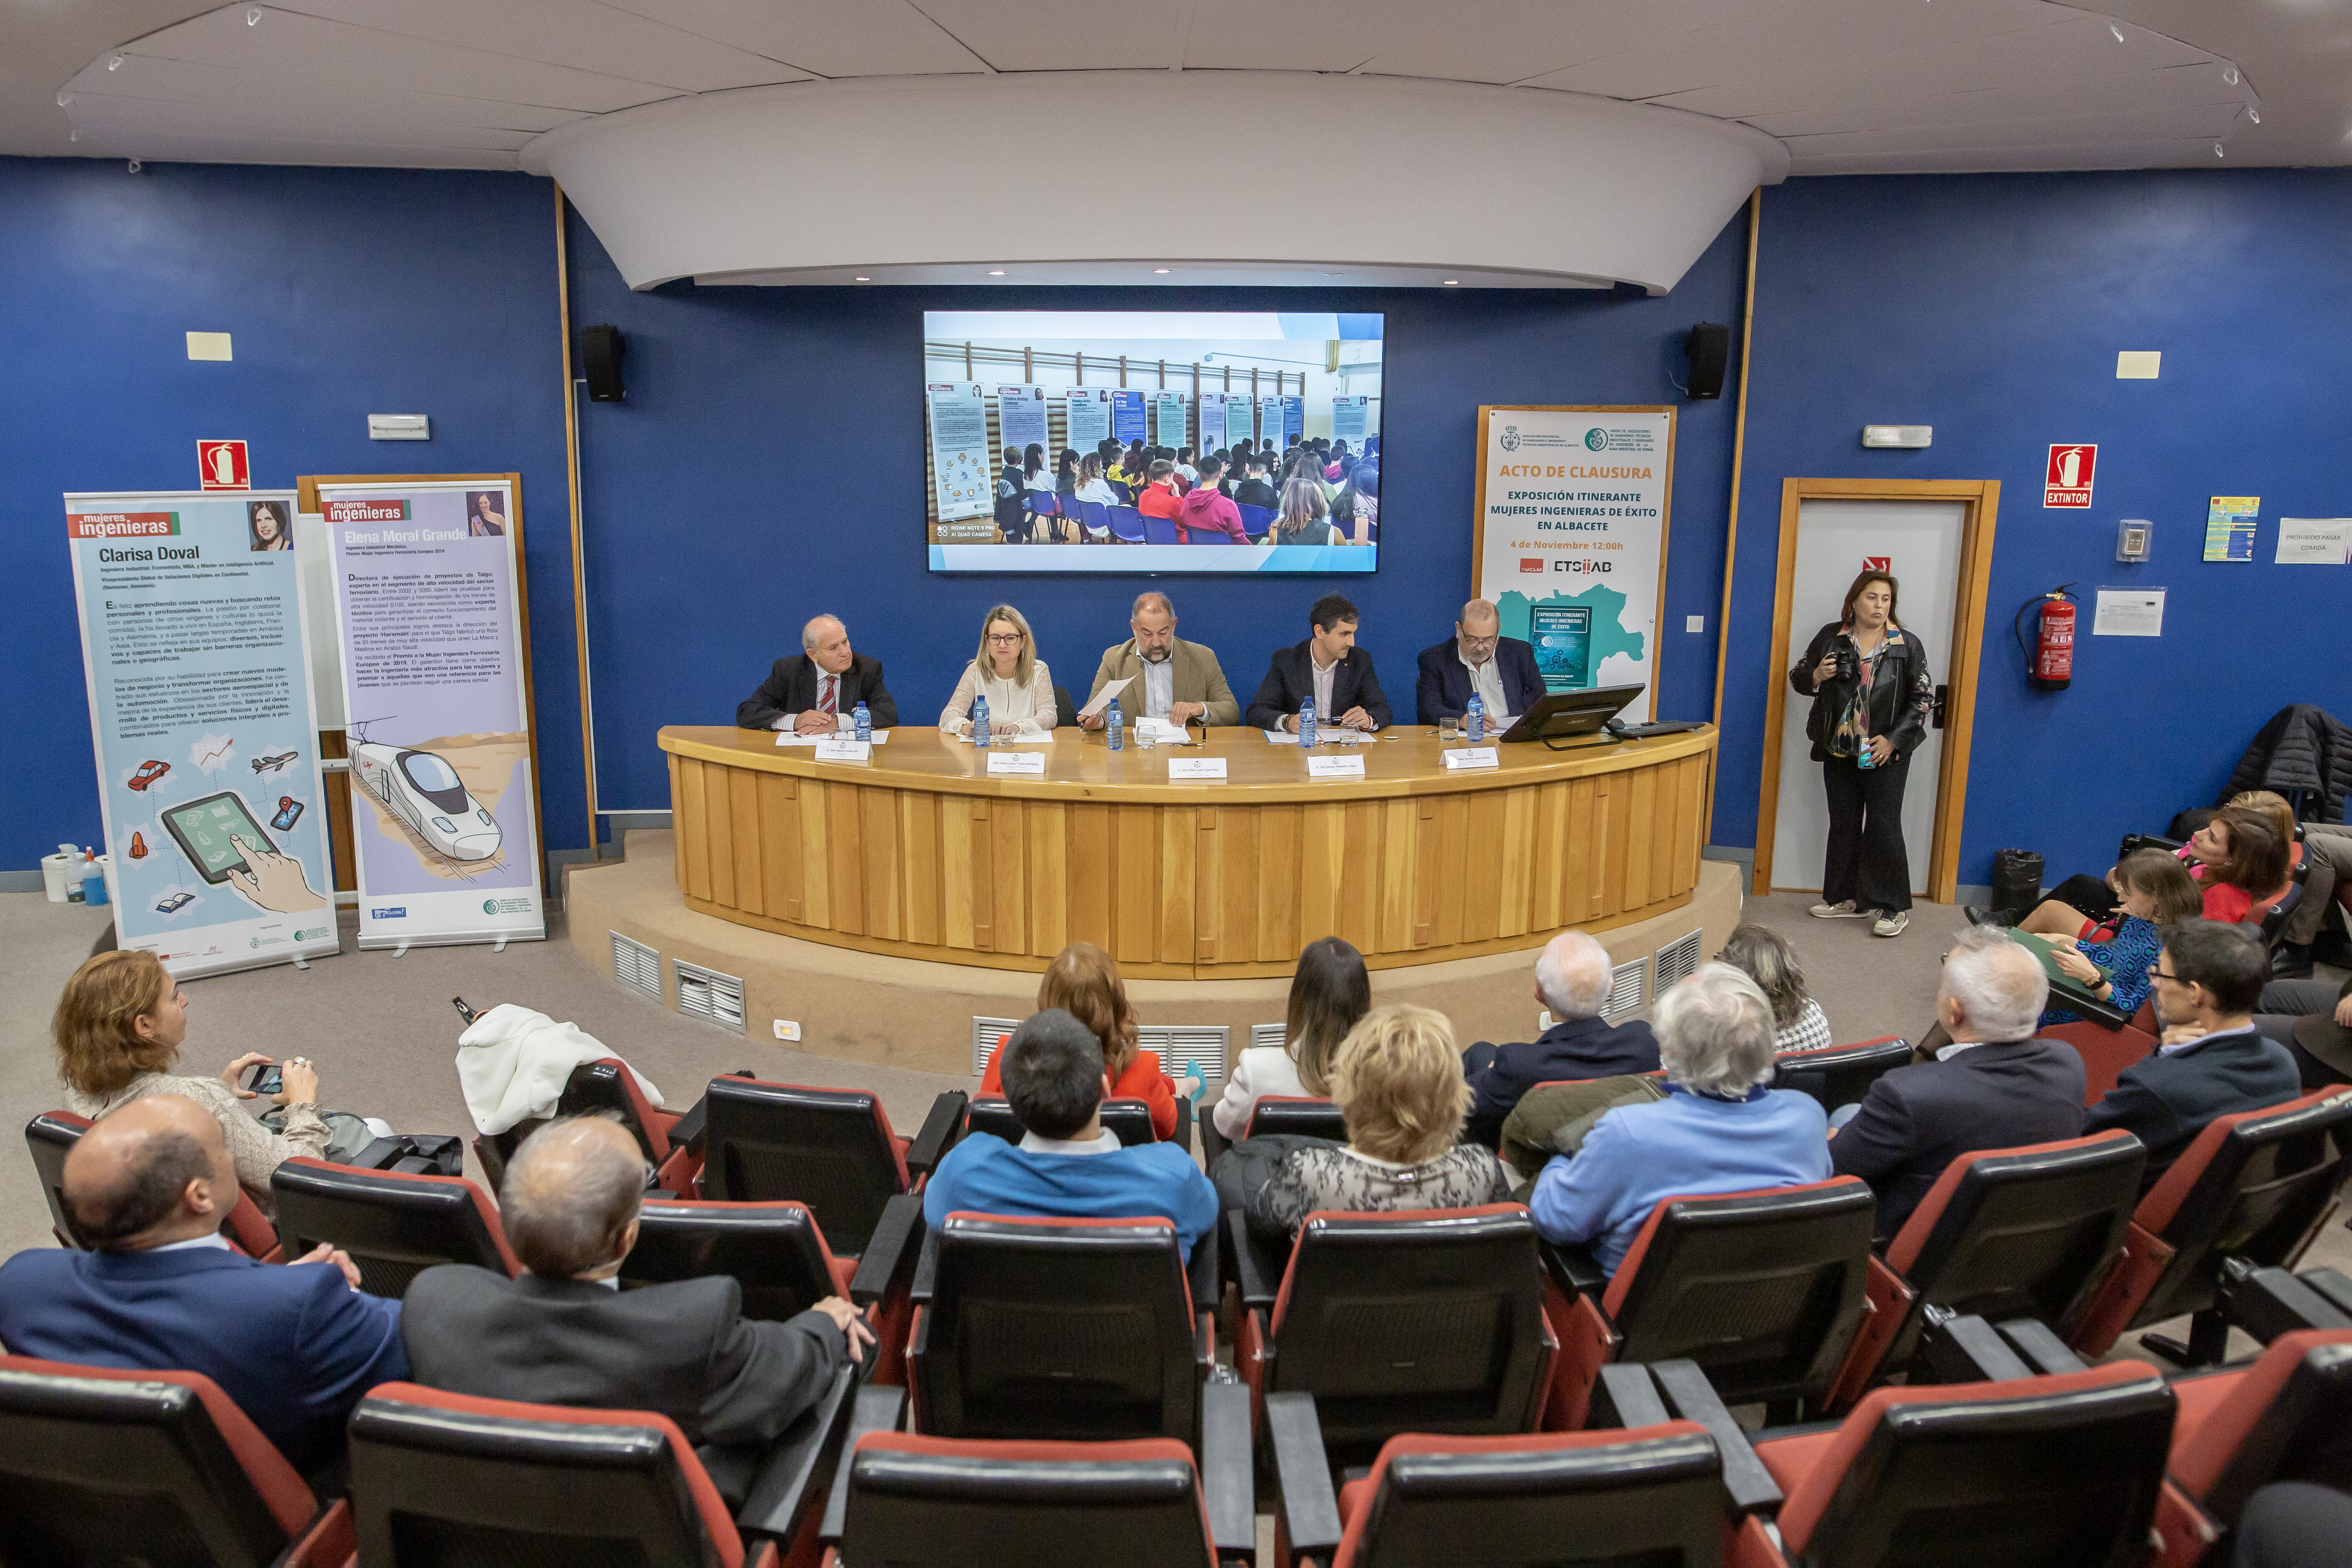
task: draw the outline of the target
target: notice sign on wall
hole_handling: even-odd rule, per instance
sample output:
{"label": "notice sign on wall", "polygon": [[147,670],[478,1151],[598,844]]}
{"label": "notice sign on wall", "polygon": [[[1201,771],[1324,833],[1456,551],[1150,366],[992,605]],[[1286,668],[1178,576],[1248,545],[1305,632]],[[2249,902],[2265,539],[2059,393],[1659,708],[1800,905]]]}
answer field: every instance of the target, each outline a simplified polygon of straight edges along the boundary
{"label": "notice sign on wall", "polygon": [[2095,445],[2050,445],[2047,459],[2044,508],[2087,509],[2091,507],[2097,448]]}
{"label": "notice sign on wall", "polygon": [[518,507],[509,482],[484,480],[319,486],[333,573],[342,647],[362,947],[427,945],[545,936],[531,735],[530,731]]}
{"label": "notice sign on wall", "polygon": [[295,497],[287,491],[227,497],[184,493],[65,496],[67,531],[73,563],[107,850],[114,865],[116,943],[155,952],[173,976],[187,978],[336,952],[338,942],[299,574],[291,547]]}
{"label": "notice sign on wall", "polygon": [[1623,711],[1638,719],[1654,718],[1658,616],[1670,507],[1675,417],[1671,407],[1607,408],[1491,406],[1480,408],[1480,458],[1473,574],[1478,596],[1497,605],[1502,635],[1529,640],[1549,690],[1572,690],[1631,684],[1646,688]]}

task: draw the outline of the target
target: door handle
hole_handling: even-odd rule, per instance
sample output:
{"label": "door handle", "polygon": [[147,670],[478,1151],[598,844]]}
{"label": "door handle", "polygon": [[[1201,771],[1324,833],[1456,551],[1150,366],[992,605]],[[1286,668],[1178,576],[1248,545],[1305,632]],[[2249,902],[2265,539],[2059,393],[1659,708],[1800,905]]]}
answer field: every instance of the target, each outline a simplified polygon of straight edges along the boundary
{"label": "door handle", "polygon": [[1931,713],[1932,727],[1938,730],[1945,728],[1947,721],[1947,706],[1949,689],[1948,685],[1938,685],[1935,687]]}

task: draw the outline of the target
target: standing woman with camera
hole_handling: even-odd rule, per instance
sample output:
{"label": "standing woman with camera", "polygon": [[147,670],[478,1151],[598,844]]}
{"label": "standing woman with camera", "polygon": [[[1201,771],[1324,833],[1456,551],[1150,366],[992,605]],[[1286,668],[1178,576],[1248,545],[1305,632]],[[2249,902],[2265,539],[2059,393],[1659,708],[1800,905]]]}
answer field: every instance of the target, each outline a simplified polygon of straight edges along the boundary
{"label": "standing woman with camera", "polygon": [[1874,918],[1874,935],[1892,938],[1906,930],[1911,900],[1907,857],[1900,817],[1910,755],[1926,737],[1934,689],[1925,649],[1896,620],[1897,581],[1885,571],[1866,570],[1855,578],[1844,598],[1841,620],[1820,628],[1789,678],[1794,690],[1813,700],[1806,725],[1813,759],[1823,763],[1829,821],[1822,900],[1810,912],[1822,919]]}

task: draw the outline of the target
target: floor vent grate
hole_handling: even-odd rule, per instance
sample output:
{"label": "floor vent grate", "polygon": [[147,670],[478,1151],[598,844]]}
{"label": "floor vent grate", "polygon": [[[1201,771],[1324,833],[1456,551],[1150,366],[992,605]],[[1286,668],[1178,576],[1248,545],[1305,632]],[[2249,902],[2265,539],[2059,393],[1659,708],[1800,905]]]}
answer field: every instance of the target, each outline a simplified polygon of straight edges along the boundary
{"label": "floor vent grate", "polygon": [[1684,937],[1658,949],[1655,954],[1654,990],[1660,995],[1694,972],[1699,966],[1703,931],[1695,930]]}
{"label": "floor vent grate", "polygon": [[1612,968],[1611,990],[1601,1014],[1612,1026],[1640,1013],[1646,1005],[1645,983],[1648,959],[1639,959]]}
{"label": "floor vent grate", "polygon": [[740,1035],[746,1034],[744,989],[741,980],[679,960],[675,963],[678,1012],[685,1016],[699,1018]]}
{"label": "floor vent grate", "polygon": [[655,949],[616,932],[610,932],[614,975],[617,981],[659,1002],[663,999],[659,954]]}

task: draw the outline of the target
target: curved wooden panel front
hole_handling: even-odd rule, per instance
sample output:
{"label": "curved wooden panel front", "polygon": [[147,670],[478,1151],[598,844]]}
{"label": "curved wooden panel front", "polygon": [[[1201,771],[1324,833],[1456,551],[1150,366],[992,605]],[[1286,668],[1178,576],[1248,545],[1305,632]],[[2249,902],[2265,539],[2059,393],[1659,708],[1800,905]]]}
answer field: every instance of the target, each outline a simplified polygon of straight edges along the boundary
{"label": "curved wooden panel front", "polygon": [[[1446,773],[1433,731],[1402,725],[1365,748],[1366,780],[1308,784],[1301,754],[1247,730],[1218,731],[1202,749],[1109,752],[1098,734],[1049,742],[1045,778],[988,776],[982,754],[924,728],[900,727],[869,766],[823,763],[758,731],[667,727],[679,888],[693,910],[816,942],[937,961],[1036,971],[1072,940],[1095,941],[1136,976],[1208,979],[1288,973],[1304,942],[1334,933],[1357,945],[1373,968],[1423,963],[1539,944],[1562,927],[1610,928],[1686,904],[1696,879],[1712,731],[1553,753],[1540,745],[1504,747],[1498,770]],[[1226,757],[1226,783],[1170,784],[1169,755]]]}

